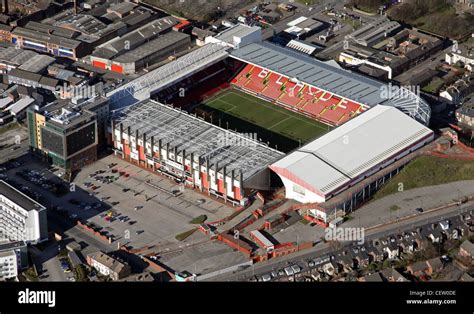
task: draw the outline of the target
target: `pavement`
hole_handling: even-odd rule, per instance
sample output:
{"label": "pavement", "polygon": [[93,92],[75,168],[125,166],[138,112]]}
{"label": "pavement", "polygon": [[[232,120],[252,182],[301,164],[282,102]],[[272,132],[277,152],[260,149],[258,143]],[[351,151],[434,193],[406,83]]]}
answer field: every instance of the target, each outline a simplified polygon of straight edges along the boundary
{"label": "pavement", "polygon": [[[273,259],[255,264],[251,267],[243,271],[224,274],[208,279],[210,281],[244,281],[248,280],[254,276],[260,276],[264,274],[269,273],[274,270],[280,269],[292,264],[297,264],[305,270],[307,267],[306,261],[318,257],[328,254],[335,250],[326,243],[321,242],[311,249],[295,253],[291,255]],[[474,209],[473,204],[467,204],[463,206],[454,206],[438,211],[418,215],[408,220],[400,221],[383,227],[370,230],[365,233],[365,242],[387,236],[401,233],[413,230],[419,226],[447,219],[465,213]]]}
{"label": "pavement", "polygon": [[18,126],[1,134],[0,145],[0,163],[16,158],[25,154],[29,149],[28,131],[26,127]]}
{"label": "pavement", "polygon": [[74,277],[73,272],[65,273],[61,268],[59,259],[57,255],[59,251],[57,242],[54,241],[42,251],[41,251],[34,247],[30,247],[29,249],[31,253],[38,272],[42,275],[47,275],[48,278],[40,279],[40,281],[51,282],[64,282],[69,280]]}
{"label": "pavement", "polygon": [[[136,248],[151,245],[170,246],[171,250],[178,241],[174,239],[176,235],[196,227],[196,225],[189,223],[192,219],[201,215],[207,215],[207,221],[214,221],[219,220],[229,215],[235,210],[232,206],[228,206],[195,191],[185,189],[180,196],[172,196],[171,192],[181,188],[175,182],[161,176],[149,172],[113,156],[108,156],[83,169],[74,180],[77,187],[84,191],[80,196],[77,192],[73,197],[82,201],[84,197],[89,197],[90,190],[84,190],[84,182],[91,182],[100,187],[93,192],[99,193],[93,197],[97,199],[107,198],[106,203],[110,206],[114,201],[119,203],[112,206],[113,211],[129,217],[131,221],[137,221],[132,225],[116,220],[110,223],[97,215],[91,215],[86,211],[77,209],[75,213],[81,217],[109,231],[122,244],[126,244]],[[99,183],[89,177],[89,174],[98,170],[106,170],[109,163],[117,163],[116,169],[130,174],[128,178],[122,177],[112,183],[106,184]],[[133,210],[137,206],[144,206],[137,210]],[[102,175],[115,175],[109,172]],[[136,235],[136,231],[145,231]]]}
{"label": "pavement", "polygon": [[[423,208],[425,209],[438,207],[466,197],[474,195],[474,180],[468,180],[433,186],[418,188],[393,194],[376,201],[373,201],[351,213],[352,219],[344,224],[345,226],[360,227],[368,227],[383,223],[390,222],[410,215],[417,214],[416,208]],[[395,205],[399,207],[397,211],[390,210],[390,207]]]}

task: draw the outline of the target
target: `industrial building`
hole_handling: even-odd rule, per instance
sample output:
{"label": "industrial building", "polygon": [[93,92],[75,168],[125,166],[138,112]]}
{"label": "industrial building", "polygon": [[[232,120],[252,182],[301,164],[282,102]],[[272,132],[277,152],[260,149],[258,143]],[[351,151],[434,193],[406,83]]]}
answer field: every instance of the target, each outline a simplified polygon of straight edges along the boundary
{"label": "industrial building", "polygon": [[[58,33],[44,28],[38,28],[16,27],[12,32],[11,39],[13,44],[21,48],[36,50],[36,51],[49,54],[56,56],[70,58],[75,60],[90,53],[90,48],[84,43],[78,40],[74,39],[74,34],[66,35],[69,37],[61,37],[66,36],[63,32],[59,33],[63,36],[53,34]],[[38,23],[34,26],[41,25],[43,24]]]}
{"label": "industrial building", "polygon": [[154,21],[140,28],[121,37],[116,38],[98,47],[88,59],[88,60],[94,67],[109,70],[123,74],[133,74],[150,64],[160,61],[167,57],[175,54],[187,48],[191,45],[191,39],[189,35],[180,32],[172,31],[173,26],[177,25],[179,20],[173,17],[165,17]]}
{"label": "industrial building", "polygon": [[48,240],[47,217],[46,208],[9,184],[2,180],[0,182],[0,238],[5,238],[11,241],[24,241],[28,244],[36,244]]}
{"label": "industrial building", "polygon": [[227,47],[237,49],[246,45],[253,42],[261,42],[262,38],[261,29],[256,26],[250,26],[243,24],[239,24],[227,29],[220,33],[215,36],[205,38],[205,43],[217,43],[222,45],[226,45]]}
{"label": "industrial building", "polygon": [[54,63],[55,59],[49,56],[40,54],[30,50],[19,49],[16,47],[11,46],[7,48],[0,46],[0,71],[5,74],[9,72],[10,70],[18,68],[18,69],[30,72],[36,73],[40,73],[44,71],[50,64]]}
{"label": "industrial building", "polygon": [[27,112],[27,117],[30,140],[30,145],[33,152],[38,154],[43,157],[49,162],[70,172],[77,170],[97,160],[98,149],[105,140],[105,136],[108,114],[109,116],[108,100],[100,97],[95,97],[87,101],[82,102],[74,100],[71,102],[58,101],[41,108],[29,108]]}
{"label": "industrial building", "polygon": [[380,42],[402,28],[401,24],[395,21],[390,21],[387,17],[383,17],[379,19],[360,28],[351,34],[351,38],[361,45],[368,47]]}
{"label": "industrial building", "polygon": [[393,107],[378,105],[323,136],[298,149],[270,166],[273,171],[279,175],[285,187],[287,198],[294,199],[303,203],[323,203],[352,186],[383,169],[408,154],[431,142],[434,138],[433,131],[407,116],[397,109]]}
{"label": "industrial building", "polygon": [[146,100],[117,113],[113,118],[113,138],[115,155],[156,173],[160,173],[181,181],[186,185],[235,203],[244,202],[246,197],[255,189],[270,189],[270,174],[267,167],[278,159],[284,156],[284,154],[268,147],[249,136],[220,128],[179,110],[151,100]]}
{"label": "industrial building", "polygon": [[294,39],[303,40],[308,37],[320,31],[326,27],[325,23],[320,21],[313,18],[309,18],[304,16],[302,16],[288,23],[287,24],[288,28],[287,28],[279,35],[286,38],[291,40]]}

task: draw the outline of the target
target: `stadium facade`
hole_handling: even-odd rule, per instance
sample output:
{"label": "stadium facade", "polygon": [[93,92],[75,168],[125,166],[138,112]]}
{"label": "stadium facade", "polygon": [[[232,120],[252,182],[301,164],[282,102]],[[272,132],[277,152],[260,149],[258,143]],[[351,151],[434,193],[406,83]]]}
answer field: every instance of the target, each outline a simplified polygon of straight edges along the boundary
{"label": "stadium facade", "polygon": [[322,203],[361,181],[369,177],[407,155],[432,141],[434,137],[433,131],[409,117],[396,108],[383,105],[379,105],[321,137],[296,150],[270,166],[273,171],[279,175],[285,186],[287,198],[294,199],[303,203]]}
{"label": "stadium facade", "polygon": [[113,139],[115,155],[139,166],[155,173],[160,173],[201,191],[221,198],[227,201],[245,204],[247,195],[255,190],[268,190],[270,186],[270,173],[268,166],[285,155],[257,141],[250,135],[241,134],[220,128],[179,110],[152,100],[145,100],[126,109],[116,114],[113,120]]}

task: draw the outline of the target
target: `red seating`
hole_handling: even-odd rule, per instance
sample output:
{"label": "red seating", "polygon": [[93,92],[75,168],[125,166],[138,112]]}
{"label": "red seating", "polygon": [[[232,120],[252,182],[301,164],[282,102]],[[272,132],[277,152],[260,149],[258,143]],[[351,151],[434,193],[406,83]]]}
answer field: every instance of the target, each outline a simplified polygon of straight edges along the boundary
{"label": "red seating", "polygon": [[253,92],[258,93],[260,92],[265,88],[264,81],[269,72],[258,67],[254,67],[250,73],[250,77],[249,75],[247,82],[242,86],[245,88]]}
{"label": "red seating", "polygon": [[288,81],[285,85],[285,89],[284,91],[278,100],[287,105],[293,106],[297,106],[299,103],[303,101],[303,100],[300,96],[300,94],[304,86],[305,85],[298,85],[290,81]]}
{"label": "red seating", "polygon": [[363,106],[349,100],[343,99],[330,93],[309,85],[303,84],[297,84],[283,76],[258,67],[247,64],[244,68],[230,83],[251,92],[263,96],[272,100],[283,106],[293,107],[298,112],[305,114],[329,124],[338,125],[347,121],[353,117],[366,110]]}
{"label": "red seating", "polygon": [[278,99],[282,92],[281,87],[289,80],[285,77],[274,73],[271,73],[267,78],[266,86],[261,93],[262,95],[272,99]]}

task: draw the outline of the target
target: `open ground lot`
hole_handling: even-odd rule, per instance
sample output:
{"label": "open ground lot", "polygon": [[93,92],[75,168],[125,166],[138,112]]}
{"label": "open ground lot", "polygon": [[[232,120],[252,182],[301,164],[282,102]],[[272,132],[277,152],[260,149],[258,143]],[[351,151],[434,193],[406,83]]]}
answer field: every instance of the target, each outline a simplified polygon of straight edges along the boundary
{"label": "open ground lot", "polygon": [[[28,192],[36,193],[38,200],[48,208],[49,230],[63,232],[68,236],[83,244],[83,255],[100,250],[108,252],[115,250],[122,244],[137,249],[147,246],[153,247],[146,254],[155,253],[161,262],[178,271],[188,270],[198,273],[204,273],[234,265],[245,260],[242,254],[234,251],[224,244],[212,241],[199,230],[182,242],[175,239],[176,235],[197,227],[191,220],[201,215],[206,215],[209,222],[219,220],[233,213],[235,208],[212,199],[195,191],[187,189],[177,196],[173,196],[170,192],[181,189],[175,182],[161,176],[153,174],[113,156],[108,156],[85,168],[75,177],[73,189],[61,196],[55,195],[38,184],[19,175],[25,171],[33,171],[46,180],[61,182],[57,175],[61,170],[52,168],[27,154],[16,160],[20,163],[2,173],[14,186],[27,188]],[[93,223],[97,228],[112,236],[114,240],[109,244],[74,224],[76,219]],[[88,175],[101,170],[104,175],[119,177],[118,172],[125,172],[128,176],[123,175],[111,183],[99,183]],[[104,215],[108,211],[129,217],[129,221],[122,221],[118,219],[106,220]],[[40,258],[46,269],[50,263],[55,263],[55,257],[51,255],[45,256],[41,253]],[[99,187],[94,190],[85,187],[83,182],[90,182]],[[107,166],[112,163],[118,164],[113,168],[118,171],[114,174]],[[67,213],[60,216],[55,207],[59,207]]]}
{"label": "open ground lot", "polygon": [[375,200],[383,198],[386,196],[399,192],[400,183],[403,183],[403,190],[408,190],[427,186],[436,185],[459,181],[474,179],[474,162],[467,160],[453,160],[435,157],[433,156],[420,156],[404,168],[396,178],[387,184],[375,194],[374,198]]}
{"label": "open ground lot", "polygon": [[[181,189],[176,183],[166,178],[154,174],[112,156],[108,156],[81,171],[73,181],[79,187],[85,189],[84,182],[90,182],[99,187],[93,191],[95,197],[102,200],[111,206],[113,211],[129,217],[131,221],[137,221],[133,225],[119,220],[107,221],[100,215],[89,216],[89,221],[104,228],[117,237],[121,243],[137,247],[148,245],[164,245],[176,243],[175,235],[197,227],[189,222],[197,216],[206,215],[209,222],[218,220],[233,213],[233,208],[191,190],[183,190],[182,194],[178,196],[171,195],[172,191]],[[100,170],[110,171],[107,166],[110,162],[118,164],[113,168],[120,172],[125,172],[129,177],[122,176],[118,179],[108,184],[97,183],[95,179],[89,177],[90,174]],[[76,214],[88,216],[83,210],[79,210]],[[144,231],[137,235],[137,231]]]}
{"label": "open ground lot", "polygon": [[240,132],[255,132],[265,142],[269,142],[273,148],[276,144],[279,149],[285,151],[293,149],[295,145],[303,144],[328,132],[332,128],[324,124],[299,114],[280,107],[264,100],[235,89],[228,89],[205,101],[201,109],[212,112],[218,116],[213,117],[214,123],[219,119],[222,127],[227,127],[231,129],[236,129]]}

